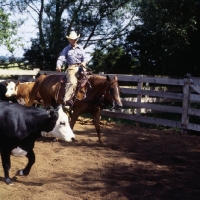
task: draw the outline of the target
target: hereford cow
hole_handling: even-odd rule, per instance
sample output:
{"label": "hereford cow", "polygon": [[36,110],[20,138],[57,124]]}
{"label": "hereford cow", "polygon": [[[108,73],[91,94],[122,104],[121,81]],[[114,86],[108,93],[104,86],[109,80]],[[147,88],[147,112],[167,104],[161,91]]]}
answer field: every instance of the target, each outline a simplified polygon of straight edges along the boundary
{"label": "hereford cow", "polygon": [[8,101],[13,102],[17,103],[15,102],[17,102],[15,98],[13,97],[6,97],[5,94],[7,91],[6,85],[7,87],[6,81],[1,81],[0,84],[0,100]]}
{"label": "hereford cow", "polygon": [[[19,81],[15,82],[11,81],[6,83],[7,85],[7,92],[5,94],[6,97],[9,97],[14,96],[19,104],[26,105],[27,107],[30,98],[30,94],[35,83],[33,82],[28,82],[20,83]],[[34,102],[36,104],[41,104],[41,98],[39,94],[40,93],[38,93]]]}
{"label": "hereford cow", "polygon": [[5,181],[8,185],[13,183],[9,177],[9,171],[11,164],[10,155],[17,156],[26,156],[28,159],[28,163],[24,169],[18,171],[17,175],[25,176],[29,174],[31,168],[35,161],[35,155],[33,150],[35,141],[41,136],[41,132],[50,132],[52,136],[68,142],[74,141],[75,136],[70,127],[69,124],[67,115],[64,113],[62,107],[60,106],[55,109],[49,106],[45,109],[34,107],[28,107],[21,105],[17,103],[11,103],[3,101],[0,101],[0,150]]}

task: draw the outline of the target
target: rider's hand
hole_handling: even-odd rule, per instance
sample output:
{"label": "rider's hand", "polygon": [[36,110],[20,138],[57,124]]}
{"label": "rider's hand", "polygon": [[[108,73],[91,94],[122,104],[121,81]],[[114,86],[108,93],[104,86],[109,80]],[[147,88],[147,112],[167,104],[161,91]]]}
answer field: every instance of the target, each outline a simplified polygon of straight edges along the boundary
{"label": "rider's hand", "polygon": [[86,67],[86,63],[84,62],[83,61],[80,65],[80,66],[85,68]]}
{"label": "rider's hand", "polygon": [[58,66],[56,67],[56,71],[61,72],[61,68],[62,67]]}

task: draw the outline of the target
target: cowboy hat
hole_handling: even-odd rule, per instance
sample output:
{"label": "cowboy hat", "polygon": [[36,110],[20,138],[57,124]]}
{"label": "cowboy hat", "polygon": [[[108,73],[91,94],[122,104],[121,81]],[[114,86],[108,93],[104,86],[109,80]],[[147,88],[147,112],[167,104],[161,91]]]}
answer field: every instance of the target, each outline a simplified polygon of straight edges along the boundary
{"label": "cowboy hat", "polygon": [[74,39],[72,40],[77,39],[80,37],[80,33],[78,36],[77,33],[75,31],[71,31],[69,36],[66,36],[67,39]]}

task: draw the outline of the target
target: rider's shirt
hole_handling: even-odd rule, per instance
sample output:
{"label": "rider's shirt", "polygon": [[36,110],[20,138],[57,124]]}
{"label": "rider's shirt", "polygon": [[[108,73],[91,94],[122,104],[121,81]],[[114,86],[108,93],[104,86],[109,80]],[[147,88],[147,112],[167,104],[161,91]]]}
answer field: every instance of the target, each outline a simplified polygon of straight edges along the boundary
{"label": "rider's shirt", "polygon": [[83,62],[87,62],[86,60],[86,56],[84,51],[82,47],[78,44],[73,48],[70,43],[68,46],[66,46],[60,54],[60,55],[57,61],[57,66],[62,66],[64,61],[66,61],[68,64],[68,66],[82,63]]}

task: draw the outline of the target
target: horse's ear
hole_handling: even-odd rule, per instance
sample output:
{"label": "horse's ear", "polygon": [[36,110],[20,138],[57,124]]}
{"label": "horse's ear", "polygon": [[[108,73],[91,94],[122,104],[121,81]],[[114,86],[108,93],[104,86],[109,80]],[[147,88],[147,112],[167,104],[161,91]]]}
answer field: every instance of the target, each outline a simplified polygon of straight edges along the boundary
{"label": "horse's ear", "polygon": [[107,75],[106,74],[106,79],[109,83],[111,81],[110,77]]}
{"label": "horse's ear", "polygon": [[118,79],[116,75],[114,77],[115,82],[116,81],[118,81]]}

